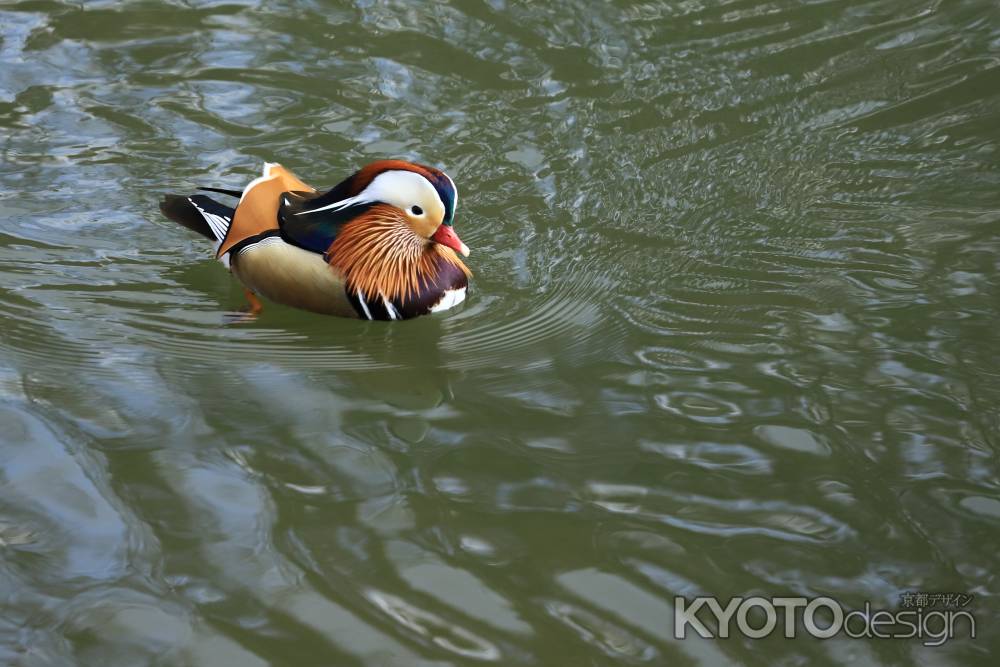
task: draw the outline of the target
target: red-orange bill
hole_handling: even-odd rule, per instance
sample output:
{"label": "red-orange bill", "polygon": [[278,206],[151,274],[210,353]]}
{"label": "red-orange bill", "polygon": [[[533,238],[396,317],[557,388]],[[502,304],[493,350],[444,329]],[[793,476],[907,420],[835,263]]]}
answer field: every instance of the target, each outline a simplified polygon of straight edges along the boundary
{"label": "red-orange bill", "polygon": [[441,224],[432,237],[432,240],[447,247],[451,248],[463,256],[469,256],[469,249],[467,245],[461,241],[450,225]]}

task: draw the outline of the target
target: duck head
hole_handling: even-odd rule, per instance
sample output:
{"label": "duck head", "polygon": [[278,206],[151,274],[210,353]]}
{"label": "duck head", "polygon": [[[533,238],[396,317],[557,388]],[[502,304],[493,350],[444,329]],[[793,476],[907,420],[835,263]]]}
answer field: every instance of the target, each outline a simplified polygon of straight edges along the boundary
{"label": "duck head", "polygon": [[398,219],[404,221],[414,235],[428,244],[436,243],[449,248],[465,256],[469,256],[469,248],[454,231],[453,224],[458,195],[454,182],[447,174],[436,168],[400,160],[382,160],[367,165],[324,194],[312,199],[299,211],[297,215],[311,215],[328,212],[345,221],[371,214],[372,209],[380,209],[379,213],[383,218],[386,212],[381,206],[390,206]]}
{"label": "duck head", "polygon": [[466,284],[471,273],[457,255],[468,256],[469,250],[452,228],[458,194],[453,180],[437,168],[396,160],[384,160],[367,165],[325,193],[286,192],[279,208],[279,223],[282,237],[293,244],[323,255],[345,280],[349,292],[355,294],[378,294],[392,302],[399,303],[429,298],[428,293]]}

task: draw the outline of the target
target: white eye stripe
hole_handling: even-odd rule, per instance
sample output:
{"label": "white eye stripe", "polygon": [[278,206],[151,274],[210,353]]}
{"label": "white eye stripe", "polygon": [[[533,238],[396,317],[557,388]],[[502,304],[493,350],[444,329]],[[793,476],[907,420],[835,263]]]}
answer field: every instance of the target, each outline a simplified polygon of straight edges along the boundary
{"label": "white eye stripe", "polygon": [[296,215],[301,215],[329,210],[338,210],[351,205],[360,203],[383,202],[393,205],[402,210],[408,210],[414,201],[435,202],[444,212],[445,206],[435,187],[423,176],[414,172],[399,170],[390,170],[380,174],[358,195],[315,209],[300,212]]}
{"label": "white eye stripe", "polygon": [[301,211],[295,214],[297,216],[329,210],[338,210],[357,203],[368,203],[373,200],[363,198],[361,194],[357,196],[342,200],[319,208]]}
{"label": "white eye stripe", "polygon": [[452,215],[454,216],[457,210],[458,198],[458,194],[457,187],[454,182],[449,175],[445,173],[445,176],[448,180],[452,187],[453,195],[453,202]]}

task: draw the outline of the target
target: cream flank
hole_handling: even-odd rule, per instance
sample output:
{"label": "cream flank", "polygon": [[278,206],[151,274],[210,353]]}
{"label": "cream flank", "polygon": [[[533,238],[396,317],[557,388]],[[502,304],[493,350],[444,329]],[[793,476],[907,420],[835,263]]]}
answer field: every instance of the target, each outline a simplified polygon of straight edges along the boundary
{"label": "cream flank", "polygon": [[[256,293],[276,302],[320,313],[350,317],[358,316],[346,297],[344,282],[320,256],[287,243],[278,237],[269,237],[240,250],[231,270],[243,284]],[[440,300],[429,309],[433,313],[444,311],[464,302],[468,290],[463,287],[444,291]],[[399,314],[390,302],[378,295],[391,319],[400,319]],[[373,297],[360,293],[362,309],[367,312],[367,301]],[[372,319],[369,312],[366,319]]]}
{"label": "cream flank", "polygon": [[232,264],[232,271],[243,284],[254,292],[276,302],[320,313],[348,317],[358,317],[347,298],[343,281],[324,259],[322,255],[310,252],[287,243],[278,237],[268,237],[241,250]]}

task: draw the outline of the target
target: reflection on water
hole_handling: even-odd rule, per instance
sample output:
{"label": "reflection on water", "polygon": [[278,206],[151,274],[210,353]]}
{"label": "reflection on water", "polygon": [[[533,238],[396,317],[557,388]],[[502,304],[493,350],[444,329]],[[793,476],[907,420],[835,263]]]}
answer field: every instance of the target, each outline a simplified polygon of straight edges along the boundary
{"label": "reflection on water", "polygon": [[[18,664],[537,664],[990,664],[988,627],[995,621],[1000,517],[997,233],[1000,229],[1000,25],[992,2],[858,2],[509,3],[134,2],[14,0],[0,4],[0,587],[0,662]],[[403,156],[447,168],[462,191],[456,226],[472,248],[473,292],[461,310],[396,326],[336,320],[271,306],[254,324],[227,327],[225,314],[241,305],[240,290],[194,237],[158,216],[158,194],[203,185],[238,187],[275,159],[321,187],[384,155]],[[848,607],[896,608],[905,591],[971,592],[980,636],[930,650],[911,640],[673,640],[674,596],[831,595]]]}

